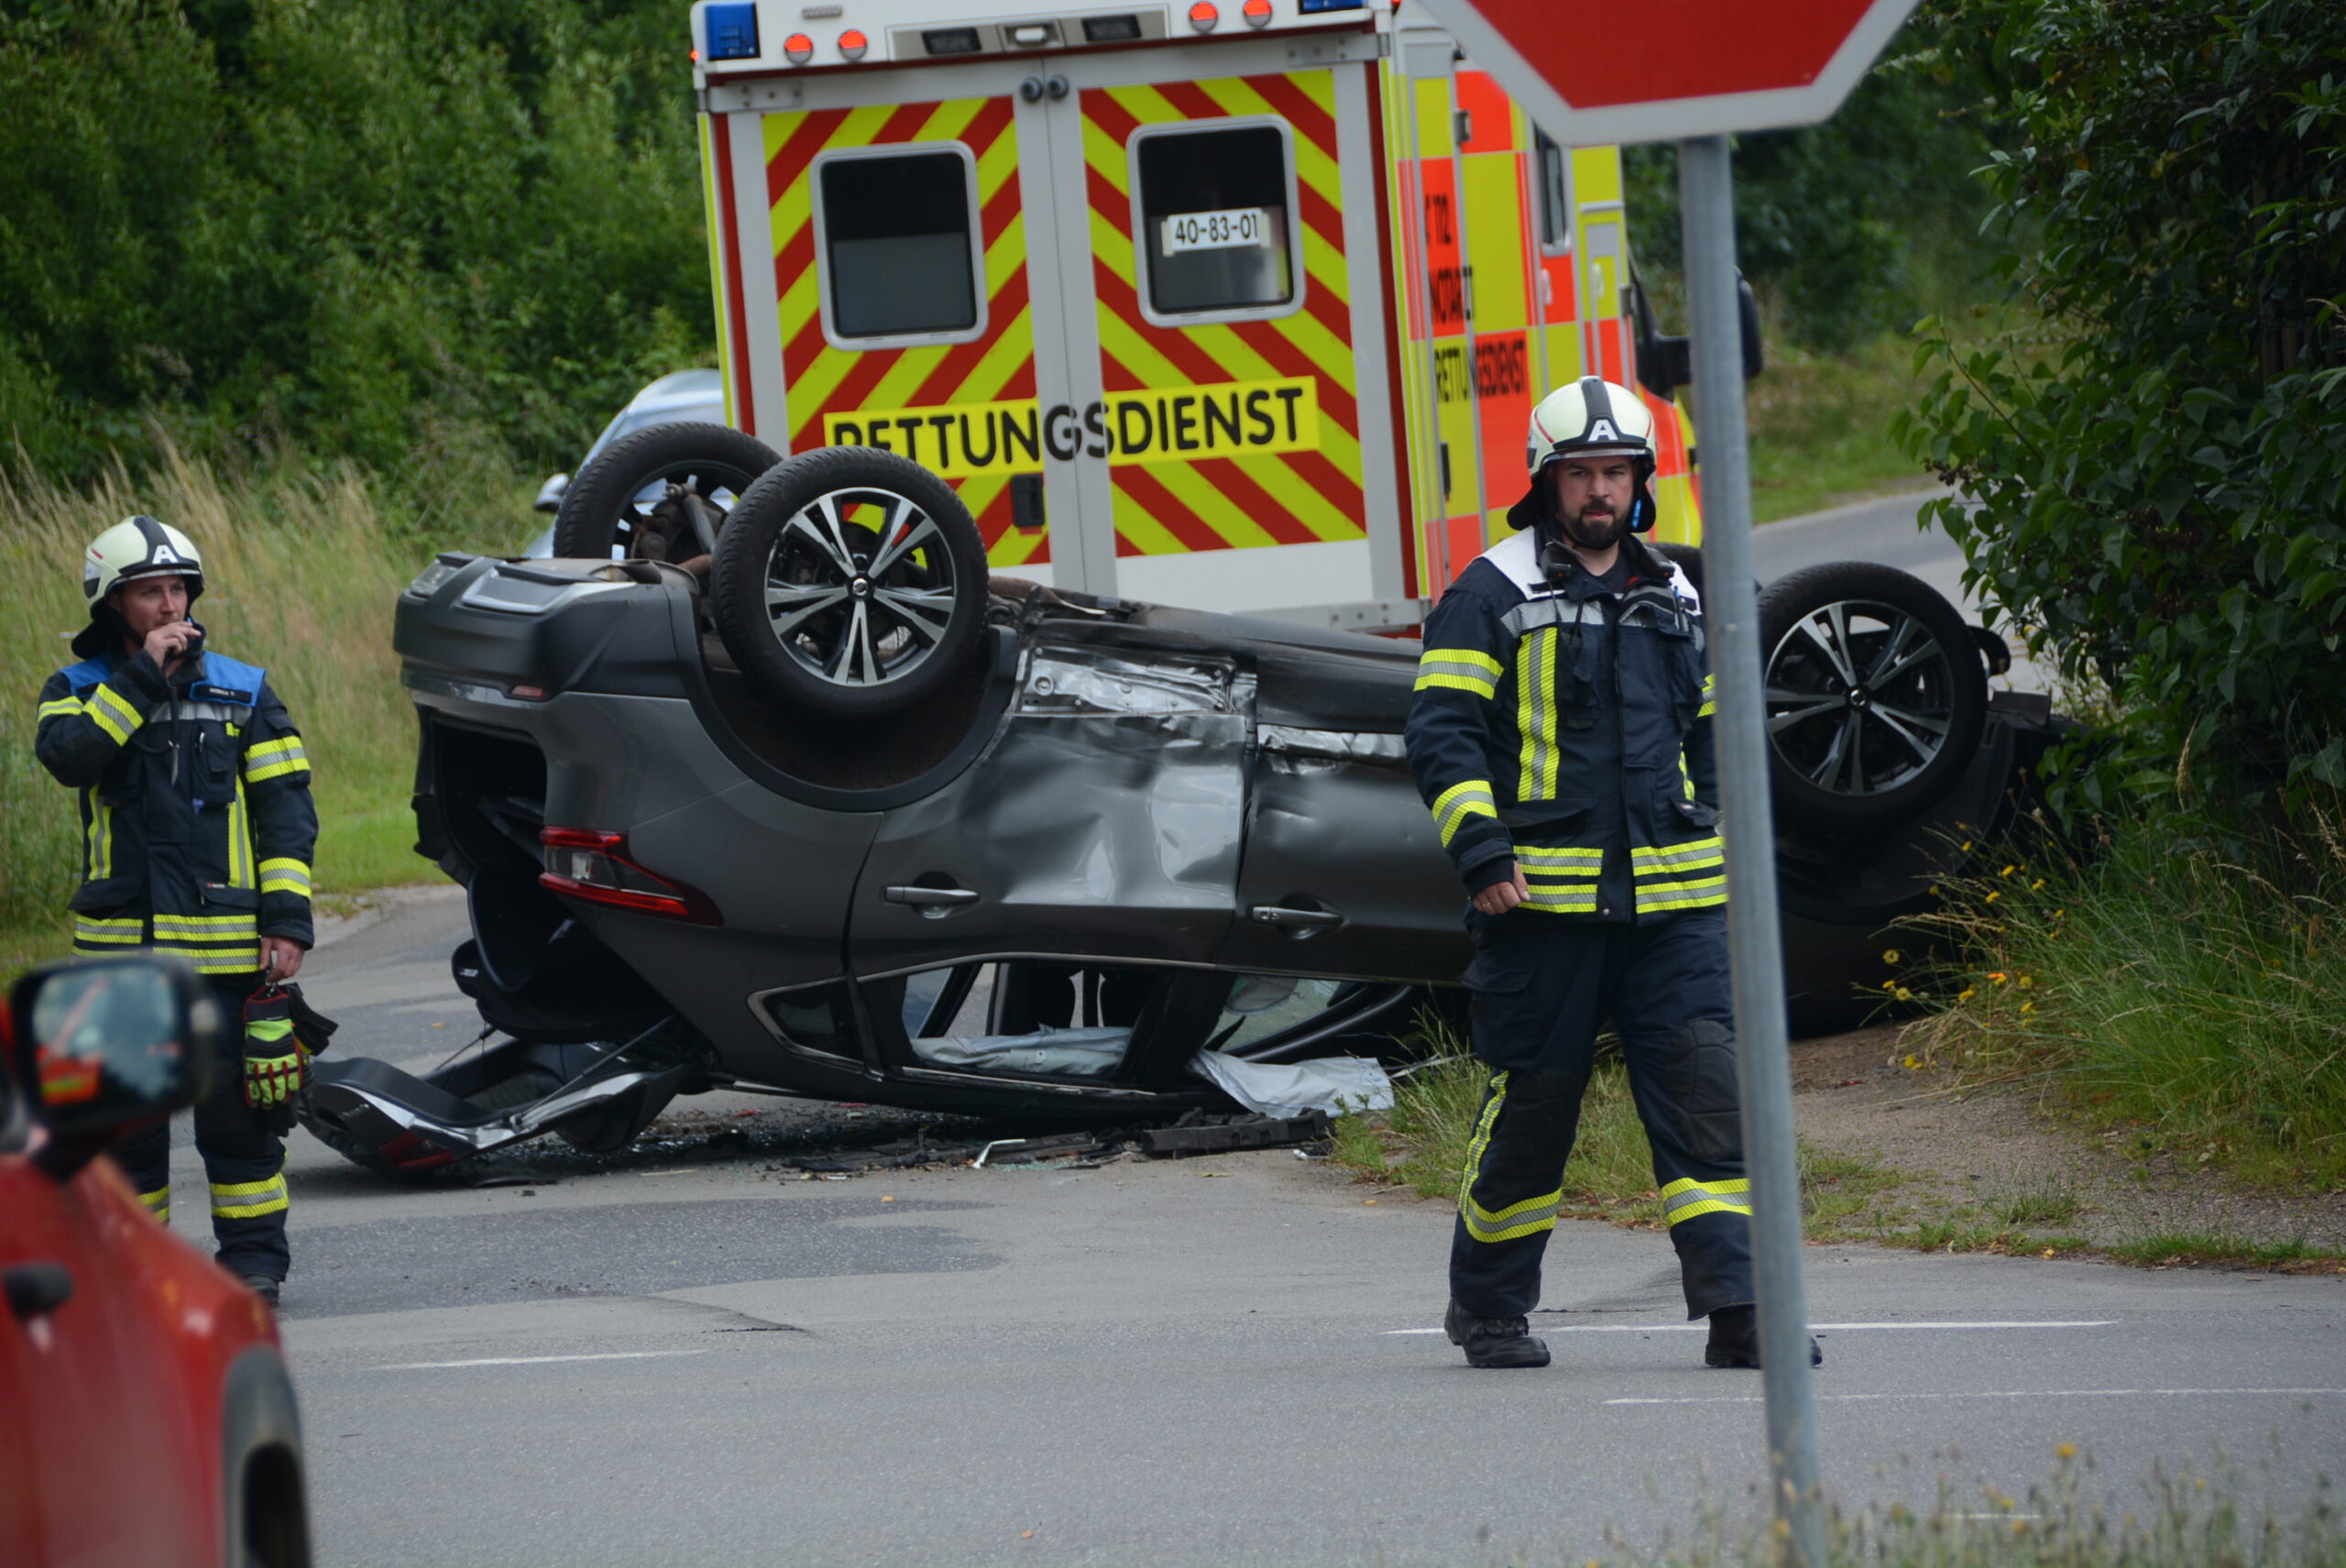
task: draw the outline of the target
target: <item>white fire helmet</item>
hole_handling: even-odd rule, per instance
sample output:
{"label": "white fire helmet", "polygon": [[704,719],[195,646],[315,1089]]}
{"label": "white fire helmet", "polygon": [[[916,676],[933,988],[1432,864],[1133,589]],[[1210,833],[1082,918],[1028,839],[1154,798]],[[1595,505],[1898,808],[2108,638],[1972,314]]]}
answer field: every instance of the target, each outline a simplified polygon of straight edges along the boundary
{"label": "white fire helmet", "polygon": [[1550,465],[1571,458],[1625,455],[1632,459],[1636,488],[1629,526],[1637,532],[1648,532],[1655,522],[1655,508],[1649,483],[1657,468],[1653,415],[1641,399],[1628,388],[1591,376],[1558,387],[1534,407],[1529,417],[1527,458],[1532,484],[1522,503],[1510,511],[1510,521],[1519,529],[1546,515],[1547,505],[1540,497],[1540,476]]}
{"label": "white fire helmet", "polygon": [[82,586],[86,606],[94,615],[115,586],[138,577],[176,574],[186,579],[191,602],[203,592],[203,565],[199,552],[185,533],[141,513],[126,519],[100,534],[84,552]]}

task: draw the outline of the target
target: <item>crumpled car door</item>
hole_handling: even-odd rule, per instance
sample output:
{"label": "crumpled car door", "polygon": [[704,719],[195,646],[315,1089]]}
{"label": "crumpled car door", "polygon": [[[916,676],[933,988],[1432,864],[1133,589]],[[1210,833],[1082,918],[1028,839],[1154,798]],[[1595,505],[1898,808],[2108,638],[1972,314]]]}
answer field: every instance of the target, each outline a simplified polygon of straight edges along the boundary
{"label": "crumpled car door", "polygon": [[889,974],[967,958],[1026,955],[1201,964],[1212,961],[1233,921],[1244,819],[1247,718],[1234,662],[1220,655],[1118,643],[1119,630],[1102,626],[1037,641],[997,740],[962,776],[931,796],[886,814],[859,880],[849,916],[850,967],[860,976]]}

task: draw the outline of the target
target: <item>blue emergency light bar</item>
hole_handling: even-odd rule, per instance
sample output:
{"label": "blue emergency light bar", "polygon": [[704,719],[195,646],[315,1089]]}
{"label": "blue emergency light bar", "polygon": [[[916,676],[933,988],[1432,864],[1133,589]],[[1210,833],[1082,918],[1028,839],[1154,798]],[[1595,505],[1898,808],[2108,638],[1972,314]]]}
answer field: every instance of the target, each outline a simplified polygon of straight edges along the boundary
{"label": "blue emergency light bar", "polygon": [[1365,4],[1365,0],[1299,0],[1299,8],[1300,13],[1306,15],[1362,8]]}
{"label": "blue emergency light bar", "polygon": [[757,58],[760,52],[757,8],[752,0],[734,0],[730,3],[707,4],[703,12],[708,60],[716,61]]}

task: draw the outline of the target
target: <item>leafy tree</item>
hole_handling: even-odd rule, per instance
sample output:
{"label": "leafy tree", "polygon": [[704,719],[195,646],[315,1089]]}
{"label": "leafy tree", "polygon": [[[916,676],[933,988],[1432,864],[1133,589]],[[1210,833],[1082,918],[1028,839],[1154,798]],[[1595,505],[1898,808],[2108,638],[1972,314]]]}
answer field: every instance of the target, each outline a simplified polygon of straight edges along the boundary
{"label": "leafy tree", "polygon": [[2073,755],[2061,802],[2099,808],[2130,795],[2198,791],[2223,806],[2294,799],[2309,784],[2346,787],[2346,13],[2330,0],[2175,6],[2163,0],[1960,0],[1948,16],[1994,77],[1993,114],[2011,138],[1987,169],[2002,225],[2033,225],[2039,245],[2008,249],[2001,263],[2042,326],[1971,344],[1941,321],[1924,322],[1917,362],[1939,372],[1901,433],[1910,450],[1968,496],[1936,504],[1937,521],[1967,551],[1967,581],[2067,674],[2105,679],[2121,717],[2112,731]]}
{"label": "leafy tree", "polygon": [[[1970,237],[1991,203],[1971,174],[1988,158],[1991,145],[1975,109],[1983,86],[1964,53],[1946,48],[1946,18],[1928,10],[1905,27],[1837,115],[1817,126],[1742,135],[1734,139],[1738,263],[1784,331],[1807,346],[1838,352],[1888,331],[1904,331],[1925,309],[1946,298],[1976,299],[1994,283]],[[1681,258],[1674,146],[1658,143],[1624,149],[1639,259],[1657,297],[1675,302]]]}
{"label": "leafy tree", "polygon": [[543,462],[570,454],[648,376],[707,358],[710,316],[683,12],[650,0],[478,0],[463,6],[404,6],[348,0],[0,0],[0,454],[11,435],[49,470],[83,476],[138,440],[144,412],[197,448],[230,452],[290,441],[391,470],[433,467],[455,447]]}

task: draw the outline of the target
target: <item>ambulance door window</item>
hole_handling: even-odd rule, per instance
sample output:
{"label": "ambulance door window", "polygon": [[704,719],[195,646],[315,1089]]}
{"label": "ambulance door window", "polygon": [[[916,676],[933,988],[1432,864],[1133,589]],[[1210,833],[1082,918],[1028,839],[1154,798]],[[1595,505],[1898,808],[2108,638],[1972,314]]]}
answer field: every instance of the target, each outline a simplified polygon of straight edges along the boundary
{"label": "ambulance door window", "polygon": [[1140,295],[1146,317],[1158,325],[1190,325],[1208,321],[1267,318],[1289,313],[1301,304],[1299,272],[1293,247],[1296,176],[1289,128],[1282,121],[1261,120],[1143,129],[1133,136],[1135,247],[1144,277]]}
{"label": "ambulance door window", "polygon": [[1561,256],[1571,250],[1571,218],[1564,150],[1543,133],[1535,132],[1539,199],[1540,248],[1544,255]]}
{"label": "ambulance door window", "polygon": [[977,284],[982,266],[978,236],[975,165],[969,149],[957,144],[872,153],[858,150],[823,157],[815,167],[823,325],[833,345],[850,349],[965,341],[982,335],[985,295]]}

